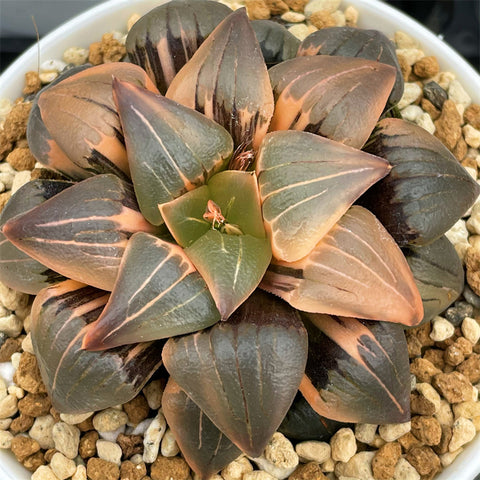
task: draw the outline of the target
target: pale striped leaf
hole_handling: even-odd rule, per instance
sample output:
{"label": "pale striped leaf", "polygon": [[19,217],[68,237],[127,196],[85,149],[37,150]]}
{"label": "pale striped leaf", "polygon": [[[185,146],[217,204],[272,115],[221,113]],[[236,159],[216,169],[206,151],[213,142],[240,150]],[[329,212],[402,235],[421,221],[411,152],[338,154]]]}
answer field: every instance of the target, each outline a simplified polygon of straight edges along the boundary
{"label": "pale striped leaf", "polygon": [[241,8],[229,15],[207,38],[189,61],[176,75],[167,91],[166,96],[190,108],[197,110],[226,128],[233,138],[235,147],[247,150],[258,147],[267,131],[273,111],[273,96],[267,71],[261,50],[247,16],[245,9]]}
{"label": "pale striped leaf", "polygon": [[138,394],[148,379],[161,366],[161,350],[163,345],[159,342],[141,343],[117,348],[104,352],[90,352],[82,349],[82,342],[87,324],[96,320],[108,299],[109,293],[69,280],[55,286],[42,290],[35,299],[32,310],[31,337],[41,374],[54,407],[58,411],[64,413],[80,413],[99,410],[129,401]]}
{"label": "pale striped leaf", "polygon": [[206,479],[218,472],[228,464],[240,456],[242,452],[218,429],[204,413],[186,394],[170,376],[162,397],[162,410],[183,455],[189,465],[200,477]]}
{"label": "pale striped leaf", "polygon": [[156,88],[143,70],[135,65],[127,63],[113,62],[90,68],[69,77],[41,93],[38,99],[41,117],[49,133],[58,146],[76,166],[86,171],[86,176],[107,173],[113,173],[123,178],[129,177],[129,169],[120,122],[113,99],[112,88],[113,76],[157,92]]}
{"label": "pale striped leaf", "polygon": [[265,226],[271,240],[274,257],[289,262],[295,261],[307,255],[361,194],[377,181],[388,173],[390,167],[385,160],[354,149],[310,133],[289,131],[271,133],[265,138],[258,155],[256,167]]}
{"label": "pale striped leaf", "polygon": [[129,241],[121,263],[116,283],[108,303],[97,321],[90,325],[83,344],[88,350],[101,350],[127,344],[164,338],[193,332],[210,326],[220,320],[220,315],[204,281],[181,248],[151,235],[139,232],[133,235]]}
{"label": "pale striped leaf", "polygon": [[309,255],[298,261],[288,263],[277,260],[273,261],[262,281],[261,287],[281,297],[297,309],[308,312],[323,313],[398,323],[411,326],[418,324],[423,317],[422,301],[406,259],[394,240],[376,218],[368,210],[354,205],[322,239]]}
{"label": "pale striped leaf", "polygon": [[165,3],[148,12],[133,25],[127,36],[126,47],[129,58],[132,62],[142,67],[156,84],[162,94],[164,94],[176,74],[190,59],[205,39],[214,29],[232,10],[225,5],[215,1],[195,0],[173,0]]}
{"label": "pale striped leaf", "polygon": [[148,223],[139,212],[132,186],[113,175],[98,175],[87,179],[63,191],[22,215],[16,216],[4,224],[3,233],[14,245],[36,260],[62,275],[105,290],[111,290],[114,285],[121,259],[129,237],[136,231],[157,232],[157,228]]}
{"label": "pale striped leaf", "polygon": [[322,416],[342,422],[381,424],[402,423],[410,420],[410,375],[408,353],[404,332],[401,326],[383,322],[374,322],[352,318],[338,317],[321,314],[305,314],[304,318],[309,340],[309,354],[306,370],[299,389],[315,411]]}
{"label": "pale striped leaf", "polygon": [[131,175],[140,209],[147,220],[156,225],[163,223],[158,205],[168,202],[206,183],[210,177],[227,166],[233,150],[233,141],[225,129],[203,115],[168,99],[128,83],[115,80],[113,84],[114,88],[114,98],[118,108],[125,138]]}
{"label": "pale striped leaf", "polygon": [[285,303],[257,290],[234,314],[227,322],[221,322],[209,329],[186,336],[168,339],[163,351],[164,364],[173,379],[223,433],[240,449],[250,456],[258,458],[283,419],[295,396],[304,371],[307,353],[307,335],[297,312]]}
{"label": "pale striped leaf", "polygon": [[269,73],[275,97],[275,110],[270,127],[270,131],[292,129],[315,133],[356,148],[361,148],[368,138],[384,108],[395,80],[396,69],[388,65],[364,59],[321,55],[323,56],[304,56],[289,60],[271,68]]}

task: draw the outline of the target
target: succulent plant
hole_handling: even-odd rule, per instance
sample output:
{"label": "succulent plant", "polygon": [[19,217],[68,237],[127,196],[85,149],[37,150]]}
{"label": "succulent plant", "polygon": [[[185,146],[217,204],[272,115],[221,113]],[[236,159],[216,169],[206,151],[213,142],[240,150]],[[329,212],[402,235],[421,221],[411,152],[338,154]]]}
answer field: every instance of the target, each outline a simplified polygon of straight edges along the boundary
{"label": "succulent plant", "polygon": [[[387,104],[398,100],[403,85],[387,39],[379,33],[330,29],[299,44],[280,26],[270,22],[250,23],[244,9],[231,12],[223,5],[206,0],[175,0],[148,13],[131,30],[126,43],[131,63],[113,63],[69,72],[37,97],[28,125],[29,145],[37,159],[63,176],[64,180],[34,180],[16,192],[0,216],[0,280],[13,288],[36,295],[32,310],[32,340],[43,379],[56,409],[65,413],[93,411],[133,399],[162,363],[170,375],[161,406],[187,461],[202,478],[218,471],[241,452],[258,457],[273,433],[279,428],[294,438],[322,438],[344,422],[392,423],[409,420],[409,366],[404,329],[426,321],[455,301],[464,281],[448,240],[442,235],[468,209],[479,193],[478,186],[437,138],[401,119],[380,119]],[[344,53],[342,48],[320,47],[349,43]]]}

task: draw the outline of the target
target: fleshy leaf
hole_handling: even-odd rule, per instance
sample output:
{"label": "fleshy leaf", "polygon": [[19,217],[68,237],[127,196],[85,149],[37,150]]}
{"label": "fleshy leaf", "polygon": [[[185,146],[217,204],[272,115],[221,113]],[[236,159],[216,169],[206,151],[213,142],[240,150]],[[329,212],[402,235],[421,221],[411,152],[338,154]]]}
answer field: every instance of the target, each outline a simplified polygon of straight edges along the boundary
{"label": "fleshy leaf", "polygon": [[139,19],[132,27],[128,34],[126,41],[126,47],[129,58],[132,62],[142,67],[156,84],[162,94],[164,94],[176,74],[193,55],[204,40],[214,29],[232,10],[225,5],[217,2],[198,0],[193,1],[183,0],[179,1],[173,0],[155,8]]}
{"label": "fleshy leaf", "polygon": [[174,381],[171,376],[162,395],[162,410],[183,455],[190,467],[202,478],[206,479],[220,470],[241,455],[241,451],[224,435]]}
{"label": "fleshy leaf", "polygon": [[112,90],[112,76],[158,92],[146,74],[140,67],[127,63],[113,62],[89,68],[67,78],[41,93],[38,99],[41,117],[51,137],[71,161],[90,175],[109,173],[114,173],[125,179],[129,174],[128,162],[119,119],[113,99]]}
{"label": "fleshy leaf", "polygon": [[118,108],[125,138],[132,180],[141,211],[149,222],[156,225],[164,223],[157,205],[168,202],[207,182],[210,177],[227,166],[233,150],[233,141],[225,129],[203,115],[166,98],[128,83],[115,80],[113,84],[114,88],[114,98]]}
{"label": "fleshy leaf", "polygon": [[328,442],[333,435],[341,428],[351,428],[352,425],[340,422],[321,416],[316,412],[312,408],[300,392],[298,393],[292,405],[287,413],[278,430],[290,439],[301,441],[309,440],[326,441]]}
{"label": "fleshy leaf", "polygon": [[251,24],[262,51],[263,57],[268,68],[284,61],[295,57],[300,45],[300,40],[291,33],[282,25],[274,21],[268,20],[252,20]]}
{"label": "fleshy leaf", "polygon": [[461,260],[454,247],[446,237],[444,236],[425,246],[409,246],[402,249],[414,277],[423,302],[424,312],[422,323],[427,322],[448,308],[460,295],[464,287],[464,271]]}
{"label": "fleshy leaf", "polygon": [[131,236],[125,251],[115,285],[108,303],[97,321],[89,325],[88,330],[83,342],[83,347],[89,350],[102,350],[126,344],[159,339],[193,332],[210,326],[220,320],[220,315],[205,282],[198,273],[182,249],[176,245],[164,241],[152,235],[140,232]]}
{"label": "fleshy leaf", "polygon": [[466,171],[449,150],[435,137],[422,128],[404,120],[391,118],[381,120],[365,149],[370,153],[384,157],[390,162],[393,168],[388,176],[368,191],[359,201],[376,215],[389,232],[400,245],[412,244],[425,245],[440,237],[463,215],[476,199],[480,191],[480,187]]}
{"label": "fleshy leaf", "polygon": [[149,378],[161,364],[161,342],[142,343],[117,348],[104,352],[90,352],[82,349],[82,341],[86,326],[97,318],[108,299],[108,293],[74,281],[69,280],[55,286],[42,290],[36,298],[32,308],[31,335],[41,374],[53,404],[57,411],[64,413],[80,413],[99,410],[121,403],[127,402],[136,396]]}
{"label": "fleshy leaf", "polygon": [[189,62],[180,70],[171,83],[166,96],[190,108],[197,110],[226,128],[233,138],[235,147],[247,150],[258,147],[266,132],[273,112],[273,96],[266,67],[261,50],[247,16],[245,9],[241,8],[229,15],[209,36],[200,47]]}
{"label": "fleshy leaf", "polygon": [[163,351],[163,358],[166,369],[177,383],[221,431],[239,448],[250,456],[258,457],[283,419],[295,396],[304,371],[307,351],[307,335],[297,312],[286,304],[257,290],[232,316],[228,322],[221,322],[209,329],[182,337],[168,339]]}
{"label": "fleshy leaf", "polygon": [[3,227],[3,233],[15,246],[51,269],[65,276],[102,289],[111,291],[114,285],[120,263],[128,239],[135,231],[157,232],[158,230],[146,221],[139,212],[132,186],[113,175],[97,175],[79,183],[58,194],[22,215],[17,216],[7,221]]}
{"label": "fleshy leaf", "polygon": [[275,108],[270,127],[270,131],[292,129],[315,133],[355,148],[361,148],[368,138],[384,108],[395,80],[396,69],[388,65],[364,59],[321,55],[298,57],[271,68],[269,73],[275,97]]}
{"label": "fleshy leaf", "polygon": [[330,316],[322,314],[305,314],[305,322],[309,339],[309,355],[305,375],[302,380],[300,390],[315,411],[322,416],[343,422],[382,424],[403,423],[410,420],[410,375],[408,353],[405,336],[401,326],[385,322],[374,322],[352,318]]}
{"label": "fleshy leaf", "polygon": [[[64,277],[49,269],[44,265],[38,262],[13,245],[0,230],[0,281],[12,289],[31,294],[36,294],[43,288],[53,283],[57,283],[65,279]],[[27,183],[17,190],[0,214],[0,229],[9,219],[22,214],[42,203],[67,188],[71,187],[73,183],[65,181],[49,180],[42,180],[38,179]]]}
{"label": "fleshy leaf", "polygon": [[298,56],[311,55],[329,55],[362,58],[383,63],[390,65],[396,69],[396,77],[394,86],[390,95],[389,101],[392,105],[398,103],[403,94],[404,84],[402,72],[396,54],[395,45],[386,35],[379,31],[375,30],[368,30],[355,27],[342,26],[344,27],[337,27],[325,28],[315,31],[303,40],[298,50]]}
{"label": "fleshy leaf", "polygon": [[270,133],[265,139],[260,149],[256,166],[265,227],[271,240],[273,255],[278,259],[293,262],[307,255],[361,194],[377,181],[388,173],[390,167],[386,161],[378,157],[366,155],[359,151],[310,133],[289,131]]}
{"label": "fleshy leaf", "polygon": [[308,312],[323,313],[405,324],[411,326],[418,324],[423,317],[422,301],[406,259],[398,246],[378,220],[368,210],[354,205],[323,238],[307,256],[298,261],[289,263],[274,259],[261,283],[262,288],[281,297],[297,309]]}

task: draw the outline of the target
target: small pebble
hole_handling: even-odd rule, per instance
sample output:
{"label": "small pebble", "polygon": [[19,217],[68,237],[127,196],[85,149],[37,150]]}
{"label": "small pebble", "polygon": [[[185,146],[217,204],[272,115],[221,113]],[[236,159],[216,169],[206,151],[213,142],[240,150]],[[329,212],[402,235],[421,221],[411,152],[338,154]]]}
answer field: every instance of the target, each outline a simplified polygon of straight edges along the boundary
{"label": "small pebble", "polygon": [[473,147],[471,148],[476,148],[480,147],[480,130],[476,129],[472,126],[468,124],[467,124],[462,129],[465,140],[468,146]]}
{"label": "small pebble", "polygon": [[4,332],[10,337],[15,338],[20,335],[23,329],[23,323],[15,314],[11,314],[0,318],[0,331]]}
{"label": "small pebble", "polygon": [[159,411],[156,417],[151,423],[147,429],[144,436],[144,446],[143,459],[145,463],[153,463],[158,455],[161,440],[166,430],[166,423],[165,418],[161,412]]}
{"label": "small pebble", "polygon": [[76,414],[65,414],[61,413],[60,416],[61,420],[66,423],[70,425],[76,425],[91,417],[93,414],[93,412],[86,412],[88,413]]}
{"label": "small pebble", "polygon": [[419,45],[420,46],[418,41],[408,34],[404,32],[399,30],[394,33],[394,40],[395,44],[398,49],[404,49],[419,48]]}
{"label": "small pebble", "polygon": [[49,466],[42,465],[32,474],[31,479],[32,480],[60,480],[55,474]]}
{"label": "small pebble", "polygon": [[13,179],[11,190],[12,194],[12,195],[24,185],[30,181],[31,179],[31,172],[27,170],[19,172],[15,175],[14,181]]}
{"label": "small pebble", "polygon": [[81,465],[77,465],[76,470],[71,480],[87,480],[87,475],[86,468],[84,465],[80,464]]}
{"label": "small pebble", "polygon": [[441,342],[451,337],[455,333],[455,328],[449,321],[442,317],[436,316],[432,321],[432,330],[430,334],[430,338],[437,342]]}
{"label": "small pebble", "polygon": [[242,480],[277,480],[277,478],[266,472],[261,470],[257,470],[257,471],[248,472],[243,475]]}
{"label": "small pebble", "polygon": [[17,413],[18,409],[18,400],[16,396],[11,394],[9,394],[0,401],[0,419],[3,419],[11,417]]}
{"label": "small pebble", "polygon": [[355,436],[357,440],[361,442],[366,444],[371,445],[374,441],[377,429],[377,425],[371,424],[355,424]]}
{"label": "small pebble", "polygon": [[433,135],[436,129],[436,128],[431,117],[427,112],[423,113],[416,119],[415,123]]}
{"label": "small pebble", "polygon": [[372,468],[373,476],[378,480],[388,480],[392,478],[395,472],[395,467],[401,455],[402,451],[400,444],[396,442],[388,443],[379,448],[372,460]]}
{"label": "small pebble", "polygon": [[95,429],[99,432],[110,432],[116,430],[120,427],[124,426],[128,421],[128,417],[126,413],[120,410],[113,408],[108,408],[94,415],[93,420],[93,425]]}
{"label": "small pebble", "polygon": [[58,452],[53,455],[53,456],[50,462],[50,467],[55,474],[60,480],[64,480],[72,476],[76,471],[76,465],[74,461],[66,457],[62,453]]}
{"label": "small pebble", "polygon": [[153,410],[157,410],[160,408],[161,404],[164,387],[164,384],[159,380],[155,380],[150,382],[144,387],[142,391],[147,401],[149,408]]}
{"label": "small pebble", "polygon": [[332,13],[340,8],[341,0],[311,0],[305,5],[304,12],[305,15],[308,19],[314,12],[321,11],[325,11],[329,13]]}
{"label": "small pebble", "polygon": [[379,434],[382,439],[386,442],[393,442],[398,439],[403,435],[411,430],[411,421],[408,422],[395,424],[379,425]]}
{"label": "small pebble", "polygon": [[404,86],[404,92],[397,106],[401,110],[410,105],[414,103],[421,98],[422,94],[422,88],[418,84],[414,83],[410,83],[406,82]]}
{"label": "small pebble", "polygon": [[410,463],[404,458],[400,458],[398,461],[394,471],[393,480],[420,480],[420,475]]}
{"label": "small pebble", "polygon": [[418,61],[425,56],[424,52],[417,48],[407,48],[405,49],[397,49],[396,52],[398,58],[406,62],[408,65],[412,66]]}
{"label": "small pebble", "polygon": [[348,26],[357,26],[357,25],[359,14],[358,10],[357,10],[354,6],[350,5],[344,10],[345,19],[347,27]]}
{"label": "small pebble", "polygon": [[36,440],[39,444],[41,448],[45,450],[55,448],[55,443],[53,439],[53,428],[55,424],[55,420],[52,415],[46,415],[35,418],[33,425],[30,429],[29,432],[30,437]]}
{"label": "small pebble", "polygon": [[465,90],[458,80],[454,79],[450,81],[448,88],[448,93],[449,99],[453,101],[456,104],[460,104],[464,106],[464,107],[468,107],[472,102],[471,98]]}
{"label": "small pebble", "polygon": [[334,434],[330,440],[331,452],[331,456],[334,461],[348,462],[355,454],[357,450],[357,446],[354,433],[351,428],[342,428]]}
{"label": "small pebble", "polygon": [[14,437],[12,433],[8,431],[0,431],[0,449],[10,449],[12,441]]}
{"label": "small pebble", "polygon": [[463,336],[473,344],[476,344],[480,338],[480,326],[476,320],[470,317],[466,317],[463,321],[461,327]]}
{"label": "small pebble", "polygon": [[281,15],[281,19],[289,23],[299,23],[304,21],[305,19],[305,15],[301,13],[292,11],[289,11]]}
{"label": "small pebble", "polygon": [[471,420],[467,419],[463,417],[459,417],[453,424],[452,429],[452,436],[448,448],[450,452],[454,452],[464,445],[469,442],[474,438],[476,434],[476,430],[474,425]]}
{"label": "small pebble", "polygon": [[65,50],[63,54],[63,60],[68,64],[72,64],[76,66],[82,65],[87,62],[88,58],[88,50],[84,48],[80,47],[70,47]]}
{"label": "small pebble", "polygon": [[55,445],[55,449],[64,454],[67,458],[74,459],[78,454],[78,450],[80,438],[80,431],[77,427],[69,425],[63,422],[58,422],[53,426],[52,433],[53,440]]}
{"label": "small pebble", "polygon": [[441,455],[440,456],[440,460],[443,467],[445,468],[453,462],[459,454],[463,451],[463,447],[462,447],[457,450],[453,452],[447,452]]}
{"label": "small pebble", "polygon": [[416,62],[413,66],[413,71],[418,77],[423,78],[429,78],[433,77],[439,73],[440,68],[437,60],[435,56],[425,56]]}
{"label": "small pebble", "polygon": [[295,450],[299,457],[301,462],[305,463],[311,461],[319,463],[323,463],[329,459],[331,455],[331,449],[330,445],[326,442],[314,441],[305,441],[299,443],[295,446]]}
{"label": "small pebble", "polygon": [[370,451],[363,451],[352,456],[348,462],[338,462],[335,467],[335,473],[339,478],[346,477],[352,477],[356,479],[369,480],[374,480],[372,469],[372,462],[376,452]]}
{"label": "small pebble", "polygon": [[401,112],[403,119],[413,122],[416,122],[419,117],[424,113],[421,107],[417,105],[407,105]]}
{"label": "small pebble", "polygon": [[309,28],[305,25],[305,24],[301,23],[299,24],[295,24],[288,28],[288,31],[297,38],[302,41],[310,34]]}
{"label": "small pebble", "polygon": [[152,465],[150,475],[152,480],[168,480],[172,479],[179,480],[188,480],[190,476],[190,469],[187,464],[182,458],[178,457],[167,458],[159,456]]}
{"label": "small pebble", "polygon": [[221,470],[221,477],[225,480],[241,480],[244,474],[253,471],[253,466],[246,457],[241,457],[231,462]]}
{"label": "small pebble", "polygon": [[96,444],[97,453],[98,457],[106,461],[119,465],[121,464],[122,450],[118,444],[101,439],[99,439]]}
{"label": "small pebble", "polygon": [[161,441],[160,451],[162,456],[167,457],[171,457],[176,456],[179,452],[179,448],[175,439],[173,432],[168,427]]}

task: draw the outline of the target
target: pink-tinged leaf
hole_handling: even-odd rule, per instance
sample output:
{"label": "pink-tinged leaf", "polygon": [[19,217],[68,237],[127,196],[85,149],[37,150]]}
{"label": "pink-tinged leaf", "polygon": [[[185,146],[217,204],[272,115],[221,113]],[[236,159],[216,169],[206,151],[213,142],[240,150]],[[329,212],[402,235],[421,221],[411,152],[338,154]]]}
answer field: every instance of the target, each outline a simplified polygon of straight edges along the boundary
{"label": "pink-tinged leaf", "polygon": [[69,280],[55,286],[42,290],[36,298],[32,308],[31,335],[41,374],[54,407],[61,413],[80,413],[99,410],[129,401],[138,394],[148,379],[161,366],[161,354],[162,344],[158,342],[141,343],[113,349],[106,352],[90,352],[82,349],[82,341],[87,325],[96,320],[108,299],[108,293],[71,280]]}
{"label": "pink-tinged leaf", "polygon": [[177,74],[167,91],[166,96],[188,107],[199,111],[226,128],[233,138],[235,146],[247,150],[258,147],[267,131],[273,111],[273,96],[267,71],[262,52],[243,7],[232,13],[210,34],[191,59]]}
{"label": "pink-tinged leaf", "polygon": [[190,467],[202,478],[206,479],[218,472],[231,462],[241,455],[241,451],[217,428],[205,414],[186,394],[171,377],[170,377],[162,396],[162,410],[183,455]]}
{"label": "pink-tinged leaf", "polygon": [[423,317],[422,301],[411,271],[405,258],[399,247],[378,220],[367,210],[358,206],[352,206],[306,257],[298,261],[289,263],[274,259],[262,281],[261,287],[279,296],[301,311],[338,315],[399,323],[410,326],[418,324]]}
{"label": "pink-tinged leaf", "polygon": [[170,201],[207,182],[210,177],[226,167],[233,151],[233,142],[227,131],[221,126],[197,112],[166,98],[128,83],[114,80],[114,98],[118,108],[125,138],[132,179],[141,211],[150,222],[157,225],[163,222],[158,206]]}
{"label": "pink-tinged leaf", "polygon": [[285,303],[267,294],[257,290],[234,314],[228,321],[219,323],[209,329],[186,336],[168,339],[163,351],[163,359],[166,369],[174,380],[222,432],[240,449],[250,456],[258,457],[280,424],[292,403],[303,375],[307,354],[307,334],[297,312]]}
{"label": "pink-tinged leaf", "polygon": [[89,326],[82,346],[89,350],[102,350],[126,344],[159,339],[193,332],[210,326],[220,320],[220,315],[206,284],[184,252],[179,246],[169,243],[149,234],[140,232],[133,235],[127,244],[115,285],[108,303],[97,321]]}
{"label": "pink-tinged leaf", "polygon": [[36,260],[62,275],[102,289],[111,291],[114,285],[121,259],[129,237],[137,231],[158,232],[157,228],[148,223],[139,212],[132,186],[113,175],[99,175],[87,179],[63,191],[22,215],[17,216],[7,221],[3,227],[3,233],[15,246]]}
{"label": "pink-tinged leaf", "polygon": [[275,97],[275,110],[270,127],[271,131],[292,129],[315,133],[355,148],[361,148],[368,138],[384,108],[395,81],[396,69],[388,65],[364,59],[321,55],[323,56],[305,56],[286,61],[270,69],[269,73]]}
{"label": "pink-tinged leaf", "polygon": [[361,194],[367,190],[371,185],[386,175],[390,168],[389,164],[383,159],[354,149],[310,133],[288,131],[270,133],[265,139],[259,151],[256,168],[265,227],[270,238],[274,257],[289,262],[297,261],[307,255]]}
{"label": "pink-tinged leaf", "polygon": [[215,1],[193,0],[172,0],[151,10],[138,20],[129,31],[126,41],[126,48],[130,60],[143,68],[158,87],[163,95],[176,74],[190,59],[205,39],[214,29],[232,10],[225,5]]}
{"label": "pink-tinged leaf", "polygon": [[146,74],[141,68],[131,64],[114,62],[93,67],[71,76],[41,93],[38,100],[42,120],[51,137],[71,161],[90,175],[106,173],[113,173],[124,177],[130,175],[120,122],[113,99],[112,90],[112,82],[113,76],[157,92],[156,88]]}
{"label": "pink-tinged leaf", "polygon": [[304,322],[308,332],[309,344],[309,355],[305,373],[299,389],[315,411],[320,415],[342,422],[381,424],[402,423],[410,420],[410,374],[408,352],[404,332],[401,326],[383,322],[374,322],[352,318],[338,317],[321,314],[305,314]]}

